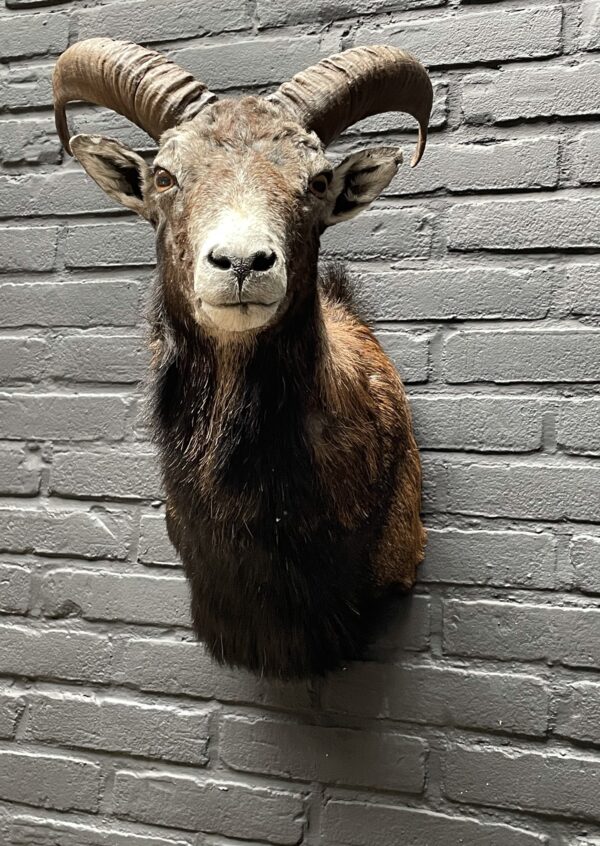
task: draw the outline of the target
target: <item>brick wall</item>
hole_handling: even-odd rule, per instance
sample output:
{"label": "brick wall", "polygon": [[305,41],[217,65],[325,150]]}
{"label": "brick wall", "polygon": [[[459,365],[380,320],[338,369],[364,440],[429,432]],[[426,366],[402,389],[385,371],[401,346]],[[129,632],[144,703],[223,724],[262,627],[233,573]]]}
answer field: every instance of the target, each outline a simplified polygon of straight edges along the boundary
{"label": "brick wall", "polygon": [[[0,842],[9,846],[229,846],[237,842],[316,846],[591,846],[600,844],[600,264],[600,129],[600,3],[596,0],[468,2],[428,0],[121,0],[78,2],[6,0],[0,11],[0,438]],[[425,471],[424,509],[431,537],[418,588],[370,659],[319,685],[277,685],[212,665],[190,634],[186,585],[164,532],[160,479],[143,419],[144,299],[153,264],[152,230],[115,206],[60,149],[52,123],[50,75],[54,58],[72,41],[94,35],[128,37],[160,46],[219,91],[263,90],[338,48],[381,41],[411,48],[431,66],[436,95],[430,144],[421,167],[401,174],[372,210],[326,234],[328,253],[346,256],[384,344],[408,382]],[[378,116],[349,132],[336,151],[383,138],[414,145],[406,116]],[[113,115],[81,107],[72,118],[80,131],[101,130],[149,151],[147,136]]]}

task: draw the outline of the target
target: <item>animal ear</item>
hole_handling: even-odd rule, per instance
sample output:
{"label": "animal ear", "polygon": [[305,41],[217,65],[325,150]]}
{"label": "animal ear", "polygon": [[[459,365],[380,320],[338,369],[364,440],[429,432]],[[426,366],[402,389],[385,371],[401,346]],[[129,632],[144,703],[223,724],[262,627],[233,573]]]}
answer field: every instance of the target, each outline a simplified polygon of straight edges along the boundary
{"label": "animal ear", "polygon": [[72,138],[70,144],[73,155],[82,165],[90,177],[109,195],[128,208],[147,218],[145,199],[146,186],[151,178],[151,170],[142,157],[125,145],[115,140],[98,135],[79,134]]}
{"label": "animal ear", "polygon": [[402,153],[397,147],[374,147],[360,151],[349,156],[335,168],[328,193],[331,205],[325,220],[325,225],[329,226],[351,218],[370,205],[388,185],[396,173],[398,167],[402,161]]}

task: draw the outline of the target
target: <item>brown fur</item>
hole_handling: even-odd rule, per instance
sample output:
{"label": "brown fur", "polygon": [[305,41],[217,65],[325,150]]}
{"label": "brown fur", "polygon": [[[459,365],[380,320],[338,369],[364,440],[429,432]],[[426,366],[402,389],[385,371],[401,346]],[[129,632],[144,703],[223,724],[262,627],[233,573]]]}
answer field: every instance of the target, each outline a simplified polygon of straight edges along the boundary
{"label": "brown fur", "polygon": [[370,490],[400,444],[402,457],[395,471],[394,495],[373,561],[374,576],[378,589],[395,584],[406,590],[414,584],[418,564],[422,561],[426,536],[420,519],[421,477],[420,459],[412,428],[410,411],[402,383],[395,369],[368,328],[339,304],[325,300],[323,311],[324,327],[329,354],[324,361],[324,405],[333,412],[329,426],[324,426],[316,446],[315,457],[323,478],[338,480],[330,489],[340,521],[350,529],[358,512],[369,512]]}

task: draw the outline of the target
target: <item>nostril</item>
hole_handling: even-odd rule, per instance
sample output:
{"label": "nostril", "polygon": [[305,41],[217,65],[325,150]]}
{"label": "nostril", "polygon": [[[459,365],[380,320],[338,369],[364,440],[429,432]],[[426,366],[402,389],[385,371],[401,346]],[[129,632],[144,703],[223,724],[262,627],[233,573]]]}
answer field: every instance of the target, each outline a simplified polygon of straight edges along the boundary
{"label": "nostril", "polygon": [[274,252],[268,253],[261,251],[254,254],[251,258],[251,269],[255,271],[262,272],[269,270],[276,263],[276,255]]}
{"label": "nostril", "polygon": [[216,256],[212,250],[207,254],[207,259],[209,263],[216,267],[220,269],[227,270],[231,269],[232,263],[230,259],[226,256]]}
{"label": "nostril", "polygon": [[273,267],[277,260],[276,252],[259,251],[247,257],[228,256],[224,254],[218,255],[212,249],[206,256],[208,262],[213,266],[222,270],[233,270],[236,274],[246,276],[250,271],[260,272],[264,272]]}

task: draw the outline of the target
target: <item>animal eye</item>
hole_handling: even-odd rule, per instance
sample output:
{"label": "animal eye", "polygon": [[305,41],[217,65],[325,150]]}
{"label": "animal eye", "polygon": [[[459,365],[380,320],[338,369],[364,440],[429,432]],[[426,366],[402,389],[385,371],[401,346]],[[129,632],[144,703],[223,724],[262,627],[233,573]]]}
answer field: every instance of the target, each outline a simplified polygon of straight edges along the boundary
{"label": "animal eye", "polygon": [[164,168],[158,168],[154,174],[154,183],[158,192],[164,192],[176,185],[176,178]]}
{"label": "animal eye", "polygon": [[323,173],[309,180],[309,189],[316,197],[324,197],[329,187],[329,181]]}

